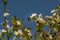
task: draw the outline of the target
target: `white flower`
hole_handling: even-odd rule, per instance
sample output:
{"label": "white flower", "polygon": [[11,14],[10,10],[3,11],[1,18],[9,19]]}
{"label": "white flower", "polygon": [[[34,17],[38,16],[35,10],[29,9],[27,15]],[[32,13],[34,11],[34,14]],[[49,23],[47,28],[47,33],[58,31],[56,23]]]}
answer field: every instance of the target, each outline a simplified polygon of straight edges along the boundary
{"label": "white flower", "polygon": [[22,30],[18,30],[18,32],[21,36],[23,34]]}
{"label": "white flower", "polygon": [[7,23],[7,28],[10,29],[10,27]]}
{"label": "white flower", "polygon": [[19,32],[15,31],[14,33],[16,36],[19,35]]}
{"label": "white flower", "polygon": [[41,31],[40,35],[41,37],[43,33]]}
{"label": "white flower", "polygon": [[42,18],[42,14],[38,14],[40,15],[37,17]]}
{"label": "white flower", "polygon": [[2,29],[2,33],[7,32],[6,30]]}
{"label": "white flower", "polygon": [[51,13],[55,12],[57,10],[52,10]]}
{"label": "white flower", "polygon": [[38,14],[34,13],[30,16],[31,19],[35,17],[36,17],[36,15]]}
{"label": "white flower", "polygon": [[36,21],[40,21],[38,22],[42,23],[46,21],[41,18],[37,18]]}
{"label": "white flower", "polygon": [[7,23],[10,21],[6,20]]}
{"label": "white flower", "polygon": [[52,10],[51,13],[57,12],[56,11],[56,10]]}
{"label": "white flower", "polygon": [[16,40],[16,36],[15,37],[14,35],[13,40]]}
{"label": "white flower", "polygon": [[16,21],[17,25],[21,25],[21,22],[20,21]]}
{"label": "white flower", "polygon": [[54,19],[53,16],[48,17],[53,20]]}
{"label": "white flower", "polygon": [[51,13],[55,13],[59,10],[57,9],[55,9],[51,11]]}
{"label": "white flower", "polygon": [[49,38],[52,39],[52,37],[53,36],[49,35]]}
{"label": "white flower", "polygon": [[49,18],[51,16],[45,16],[45,18]]}
{"label": "white flower", "polygon": [[6,26],[8,30],[9,33],[11,29],[9,25],[7,23],[7,26]]}
{"label": "white flower", "polygon": [[11,32],[14,32],[12,31],[13,27],[11,27]]}
{"label": "white flower", "polygon": [[57,14],[55,13],[52,15],[55,16]]}
{"label": "white flower", "polygon": [[57,31],[57,29],[55,28],[52,29],[55,31]]}
{"label": "white flower", "polygon": [[11,28],[12,31],[13,27],[13,25]]}
{"label": "white flower", "polygon": [[6,12],[2,15],[5,17],[9,15],[10,14]]}
{"label": "white flower", "polygon": [[31,32],[27,34],[30,36],[32,36]]}
{"label": "white flower", "polygon": [[55,21],[52,20],[51,22],[54,24],[55,24]]}
{"label": "white flower", "polygon": [[25,29],[25,30],[25,31],[29,32],[31,31],[26,28]]}

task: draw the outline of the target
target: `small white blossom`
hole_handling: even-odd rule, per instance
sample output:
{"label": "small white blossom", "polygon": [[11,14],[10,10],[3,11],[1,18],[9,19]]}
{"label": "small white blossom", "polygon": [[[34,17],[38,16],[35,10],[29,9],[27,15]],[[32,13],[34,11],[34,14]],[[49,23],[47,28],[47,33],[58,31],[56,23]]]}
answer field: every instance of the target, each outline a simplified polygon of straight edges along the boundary
{"label": "small white blossom", "polygon": [[46,16],[44,17],[49,18],[51,16]]}
{"label": "small white blossom", "polygon": [[10,27],[7,23],[7,28],[10,29]]}
{"label": "small white blossom", "polygon": [[11,27],[11,31],[13,28],[14,27]]}
{"label": "small white blossom", "polygon": [[22,30],[18,30],[18,32],[21,36],[23,34]]}
{"label": "small white blossom", "polygon": [[49,20],[50,16],[45,16],[45,19],[48,20]]}
{"label": "small white blossom", "polygon": [[30,36],[32,36],[31,32],[27,34]]}
{"label": "small white blossom", "polygon": [[37,18],[36,21],[40,21],[38,22],[42,23],[46,21],[41,18]]}
{"label": "small white blossom", "polygon": [[52,16],[48,17],[53,20],[55,18]]}
{"label": "small white blossom", "polygon": [[20,21],[16,21],[17,25],[21,25],[21,22]]}
{"label": "small white blossom", "polygon": [[51,22],[54,24],[55,24],[55,21],[52,20]]}
{"label": "small white blossom", "polygon": [[37,22],[36,25],[39,25]]}
{"label": "small white blossom", "polygon": [[13,40],[16,40],[16,36],[15,37],[14,35]]}
{"label": "small white blossom", "polygon": [[16,36],[19,35],[19,32],[15,31],[14,33]]}
{"label": "small white blossom", "polygon": [[49,38],[52,39],[52,37],[53,36],[49,35]]}
{"label": "small white blossom", "polygon": [[52,29],[55,31],[57,31],[57,29],[55,28]]}
{"label": "small white blossom", "polygon": [[40,15],[37,17],[42,18],[42,14],[38,14]]}
{"label": "small white blossom", "polygon": [[13,31],[13,27],[11,27],[10,31],[11,29],[11,32],[13,32],[12,29]]}
{"label": "small white blossom", "polygon": [[57,14],[55,13],[52,15],[55,16]]}
{"label": "small white blossom", "polygon": [[2,29],[2,33],[7,32],[5,29]]}
{"label": "small white blossom", "polygon": [[9,15],[10,14],[6,12],[2,15],[5,17]]}
{"label": "small white blossom", "polygon": [[41,32],[40,35],[41,36],[44,34]]}
{"label": "small white blossom", "polygon": [[56,10],[52,10],[51,13],[57,12],[56,11]]}
{"label": "small white blossom", "polygon": [[36,15],[38,14],[34,13],[30,16],[31,19],[35,17],[36,17]]}
{"label": "small white blossom", "polygon": [[25,30],[25,31],[29,32],[31,31],[26,28],[25,29]]}
{"label": "small white blossom", "polygon": [[10,21],[6,20],[7,23]]}
{"label": "small white blossom", "polygon": [[57,13],[55,12],[59,11],[59,9],[55,9],[50,12],[52,13]]}

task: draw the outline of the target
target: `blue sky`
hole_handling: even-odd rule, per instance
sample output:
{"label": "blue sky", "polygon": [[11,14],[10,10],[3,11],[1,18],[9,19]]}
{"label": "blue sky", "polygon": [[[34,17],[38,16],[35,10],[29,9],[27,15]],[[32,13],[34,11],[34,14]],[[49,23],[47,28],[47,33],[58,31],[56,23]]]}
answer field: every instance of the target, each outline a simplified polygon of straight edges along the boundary
{"label": "blue sky", "polygon": [[[50,11],[55,8],[56,4],[60,4],[60,0],[8,0],[8,2],[7,9],[10,11],[10,15],[17,15],[17,17],[21,18],[25,18],[30,16],[31,14],[35,12],[35,13],[40,14],[38,13],[43,13],[45,15],[50,15]],[[3,12],[3,5],[1,1],[1,0],[0,1],[0,12],[1,16]]]}
{"label": "blue sky", "polygon": [[[17,17],[21,19],[22,18],[27,18],[33,13],[37,13],[38,14],[42,13],[44,16],[49,15],[51,15],[50,11],[53,9],[55,9],[56,4],[60,4],[60,0],[8,0],[7,8],[9,11],[10,15],[16,15]],[[1,1],[3,0],[0,0],[0,16],[1,14],[0,23],[3,19],[2,16],[3,18],[3,14],[4,10],[3,12],[4,8],[3,10],[3,5]],[[26,25],[27,25],[27,23],[23,24]],[[25,20],[25,22],[26,22],[26,21]]]}
{"label": "blue sky", "polygon": [[[60,4],[60,0],[9,0],[8,3],[7,7],[9,10],[10,11],[10,15],[16,15],[16,16],[21,19],[21,18],[26,18],[29,17],[32,13],[36,13],[39,14],[42,13],[45,17],[46,15],[50,15],[51,13],[50,12],[53,9],[55,9],[56,4]],[[27,23],[24,24],[27,25]],[[2,3],[1,3],[2,4]],[[2,6],[2,5],[1,6]],[[3,8],[2,8],[3,9]],[[26,21],[25,22],[26,22]]]}

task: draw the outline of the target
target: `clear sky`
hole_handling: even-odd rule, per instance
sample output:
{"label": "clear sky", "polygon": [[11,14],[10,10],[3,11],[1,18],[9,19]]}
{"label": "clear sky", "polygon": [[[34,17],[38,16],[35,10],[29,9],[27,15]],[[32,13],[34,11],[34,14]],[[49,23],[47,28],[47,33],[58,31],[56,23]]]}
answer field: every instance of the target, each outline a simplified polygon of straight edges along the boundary
{"label": "clear sky", "polygon": [[[10,15],[16,15],[20,18],[24,18],[29,17],[32,13],[36,12],[34,13],[40,14],[38,13],[43,13],[45,15],[49,15],[51,10],[55,8],[56,4],[60,4],[60,0],[8,0],[8,4],[7,7],[9,10],[10,11]],[[1,0],[0,1],[0,15],[4,14],[3,13],[3,5],[1,1]]]}
{"label": "clear sky", "polygon": [[[42,13],[44,15],[50,15],[51,13],[49,12],[53,9],[55,9],[56,4],[60,4],[60,0],[8,0],[8,3],[7,8],[9,11],[10,15],[15,15],[19,18],[25,18],[29,17],[32,13],[37,13],[38,14]],[[2,0],[0,0],[0,15],[3,16],[3,7]],[[4,18],[0,18],[0,23],[3,19]],[[27,25],[27,23],[24,24]],[[25,20],[25,22],[26,22],[26,21]]]}

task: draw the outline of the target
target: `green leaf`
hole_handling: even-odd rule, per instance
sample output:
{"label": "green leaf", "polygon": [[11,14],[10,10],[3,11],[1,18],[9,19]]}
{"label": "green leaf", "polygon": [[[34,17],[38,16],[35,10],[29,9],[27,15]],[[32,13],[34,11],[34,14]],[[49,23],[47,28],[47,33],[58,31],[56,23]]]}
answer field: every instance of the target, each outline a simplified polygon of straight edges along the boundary
{"label": "green leaf", "polygon": [[10,38],[11,37],[13,33],[6,33],[7,37]]}
{"label": "green leaf", "polygon": [[38,32],[39,32],[43,29],[39,26],[38,25],[36,29],[37,31]]}
{"label": "green leaf", "polygon": [[13,20],[17,20],[16,14],[15,16],[11,16],[11,17]]}
{"label": "green leaf", "polygon": [[43,37],[40,37],[39,40],[44,40]]}
{"label": "green leaf", "polygon": [[60,9],[60,4],[57,4],[56,7],[56,9]]}
{"label": "green leaf", "polygon": [[37,34],[37,39],[40,40],[44,40],[42,36],[38,35]]}
{"label": "green leaf", "polygon": [[22,39],[24,40],[28,40],[28,38],[26,37],[24,38]]}

